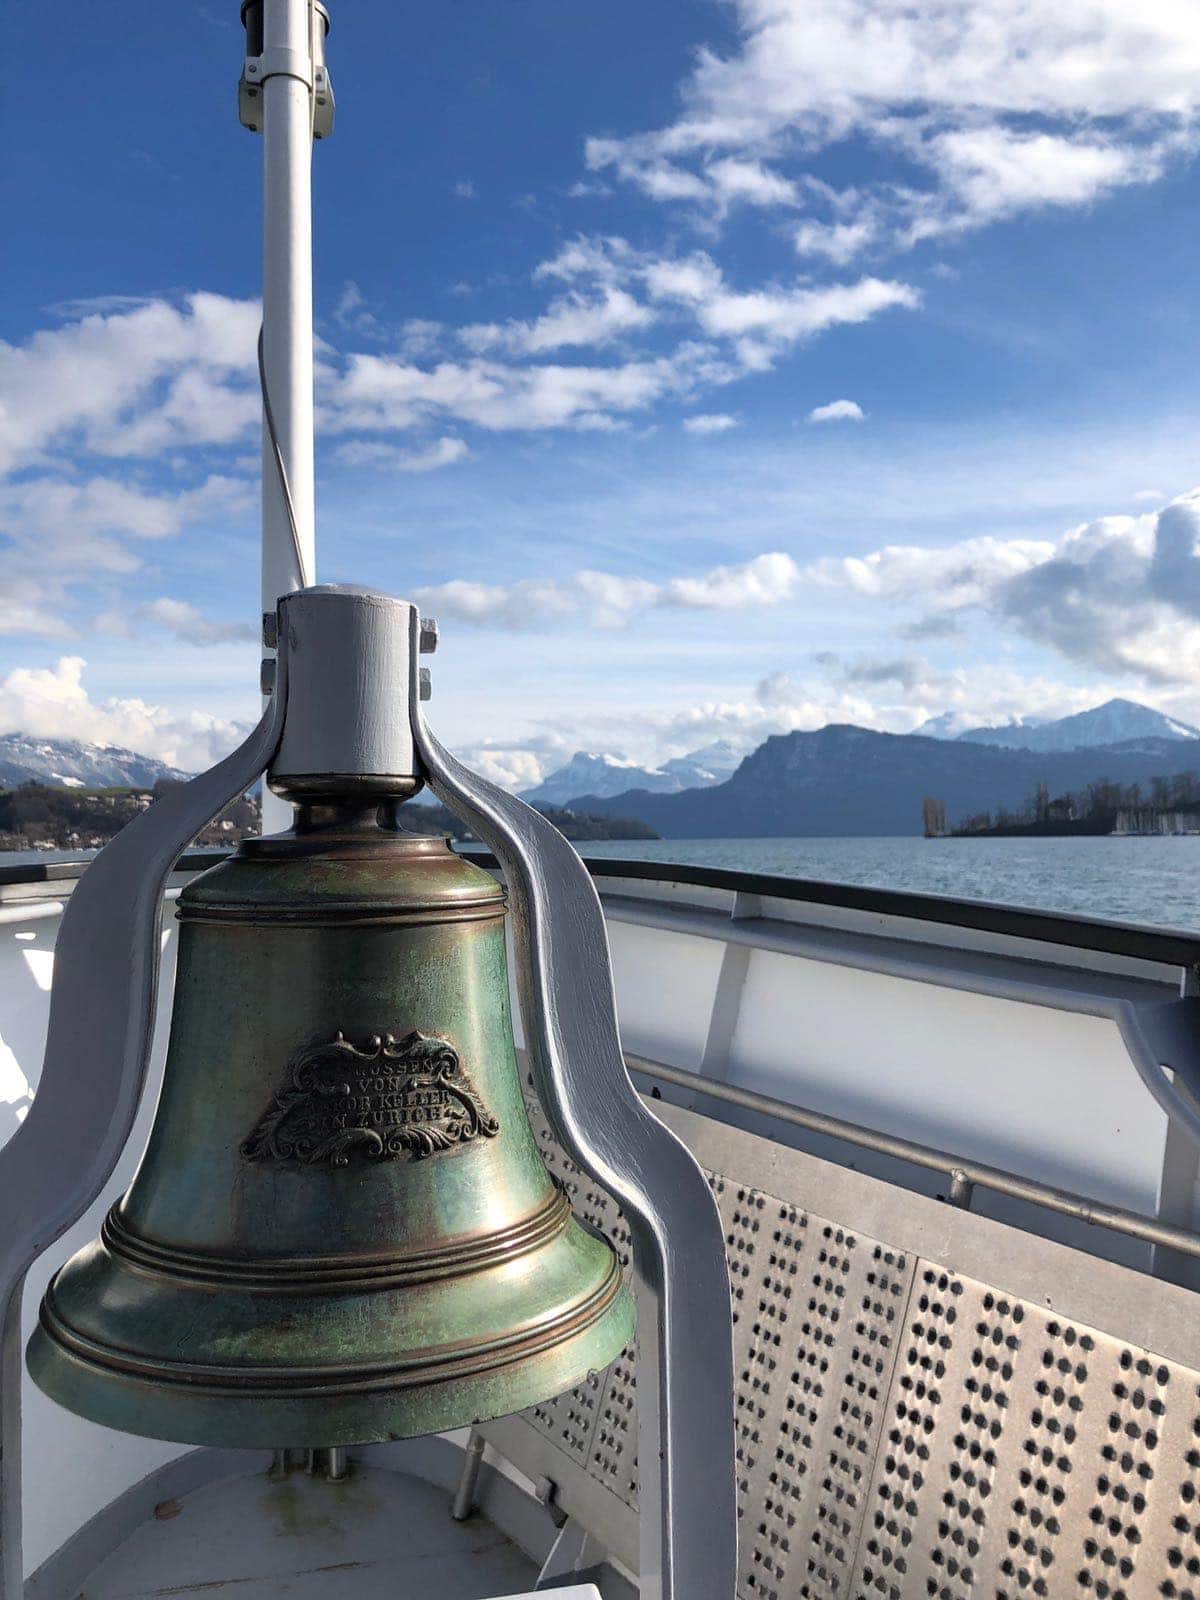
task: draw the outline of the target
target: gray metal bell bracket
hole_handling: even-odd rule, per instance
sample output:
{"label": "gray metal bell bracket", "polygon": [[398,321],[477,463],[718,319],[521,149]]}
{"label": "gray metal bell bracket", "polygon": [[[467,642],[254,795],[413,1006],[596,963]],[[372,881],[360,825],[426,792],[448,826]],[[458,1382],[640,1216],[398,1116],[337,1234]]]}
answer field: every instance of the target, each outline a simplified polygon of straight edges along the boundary
{"label": "gray metal bell bracket", "polygon": [[287,701],[287,653],[281,647],[275,693],[255,731],[236,751],[205,773],[165,795],[121,831],[93,860],[71,894],[58,933],[46,1048],[38,1087],[27,1117],[0,1153],[0,1524],[0,1600],[19,1600],[23,1590],[20,1403],[22,1375],[20,1321],[22,1284],[31,1264],[94,1203],[113,1171],[134,1125],[151,1051],[159,969],[163,892],[174,862],[198,832],[263,773],[281,738]]}
{"label": "gray metal bell bracket", "polygon": [[577,852],[540,813],[469,771],[443,748],[425,726],[418,695],[419,622],[414,610],[410,618],[409,706],[417,756],[431,790],[491,847],[503,869],[513,918],[517,984],[536,1089],[554,1134],[570,1157],[619,1202],[630,1225],[639,1298],[640,1592],[643,1600],[733,1600],[736,1584],[737,1540],[734,1458],[732,1327],[723,1228],[705,1176],[683,1144],[645,1107],[627,1072],[620,1042],[606,928],[597,892]]}

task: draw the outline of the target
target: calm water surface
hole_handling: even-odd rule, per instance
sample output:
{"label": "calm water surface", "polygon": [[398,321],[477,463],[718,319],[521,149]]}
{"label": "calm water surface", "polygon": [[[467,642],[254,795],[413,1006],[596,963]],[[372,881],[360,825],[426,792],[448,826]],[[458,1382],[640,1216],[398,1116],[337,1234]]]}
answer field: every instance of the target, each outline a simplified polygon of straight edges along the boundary
{"label": "calm water surface", "polygon": [[581,845],[583,854],[684,863],[1002,903],[1024,907],[1200,932],[1200,837],[1181,837],[1017,838],[963,839],[883,838],[609,841]]}
{"label": "calm water surface", "polygon": [[[683,863],[1003,903],[1015,906],[1099,917],[1200,933],[1200,837],[1150,838],[968,839],[877,838],[609,841],[583,844],[584,855]],[[0,852],[0,865],[78,858],[79,852]]]}

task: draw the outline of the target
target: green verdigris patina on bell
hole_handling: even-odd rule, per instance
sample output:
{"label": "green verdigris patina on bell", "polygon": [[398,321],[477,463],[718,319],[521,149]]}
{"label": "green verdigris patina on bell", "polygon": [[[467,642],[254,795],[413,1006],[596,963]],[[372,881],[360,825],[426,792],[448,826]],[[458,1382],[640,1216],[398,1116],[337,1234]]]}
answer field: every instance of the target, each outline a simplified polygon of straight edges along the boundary
{"label": "green verdigris patina on bell", "polygon": [[190,882],[179,899],[180,945],[171,1036],[160,1103],[146,1153],[130,1190],[107,1217],[100,1239],[71,1259],[50,1284],[27,1357],[34,1379],[56,1400],[92,1420],[130,1432],[205,1445],[318,1447],[417,1436],[512,1412],[564,1391],[617,1357],[633,1332],[633,1309],[611,1246],[578,1223],[544,1168],[526,1117],[510,1022],[502,892],[492,878],[436,840],[399,831],[394,801],[303,805],[292,833],[245,843],[235,857]]}

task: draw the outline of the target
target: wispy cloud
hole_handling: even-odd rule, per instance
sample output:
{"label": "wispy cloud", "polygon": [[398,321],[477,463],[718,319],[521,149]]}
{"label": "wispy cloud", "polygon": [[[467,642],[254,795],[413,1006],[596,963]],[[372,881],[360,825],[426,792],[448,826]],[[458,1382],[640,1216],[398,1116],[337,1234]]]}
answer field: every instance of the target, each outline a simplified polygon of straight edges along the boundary
{"label": "wispy cloud", "polygon": [[364,466],[376,469],[406,473],[428,473],[460,462],[470,455],[469,447],[462,439],[444,435],[423,448],[407,449],[384,441],[361,440],[348,442],[338,447],[336,454],[338,461],[349,466]]}
{"label": "wispy cloud", "polygon": [[145,564],[144,545],[171,539],[189,526],[246,509],[250,502],[248,486],[243,480],[212,474],[192,488],[155,492],[104,474],[72,481],[64,476],[23,477],[0,485],[0,530],[6,538],[4,591],[0,598],[0,633],[24,633],[53,637],[73,632],[72,611],[98,578],[119,579],[138,572]]}
{"label": "wispy cloud", "polygon": [[703,436],[723,433],[739,426],[738,418],[726,413],[695,414],[683,419],[682,425],[686,432]]}
{"label": "wispy cloud", "polygon": [[472,324],[460,330],[459,337],[468,348],[478,352],[501,350],[520,355],[537,355],[568,347],[602,346],[635,330],[645,328],[655,320],[655,313],[623,290],[607,285],[595,299],[573,293],[556,300],[544,315],[533,321],[514,321],[504,324]]}
{"label": "wispy cloud", "polygon": [[167,596],[162,596],[139,607],[136,616],[167,632],[181,642],[198,646],[243,642],[258,642],[259,629],[251,623],[220,621],[207,617],[191,603]]}
{"label": "wispy cloud", "polygon": [[731,610],[779,605],[794,594],[801,570],[790,556],[777,552],[761,555],[741,564],[714,567],[694,576],[681,576],[659,581],[584,570],[564,579],[525,579],[509,585],[492,585],[460,579],[416,591],[416,597],[424,609],[436,615],[451,616],[479,625],[531,632],[571,620],[583,620],[599,626],[621,626],[639,613],[656,608],[691,610]]}
{"label": "wispy cloud", "polygon": [[811,423],[818,424],[839,421],[863,421],[866,414],[857,402],[847,399],[838,399],[815,408],[809,412],[807,420]]}

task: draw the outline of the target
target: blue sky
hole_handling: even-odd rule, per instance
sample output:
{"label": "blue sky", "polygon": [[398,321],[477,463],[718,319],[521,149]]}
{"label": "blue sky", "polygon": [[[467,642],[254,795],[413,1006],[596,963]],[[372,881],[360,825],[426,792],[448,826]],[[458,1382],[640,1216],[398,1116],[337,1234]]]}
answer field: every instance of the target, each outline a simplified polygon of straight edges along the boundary
{"label": "blue sky", "polygon": [[[965,723],[1070,711],[1121,692],[1200,722],[1200,583],[1196,580],[1199,309],[1195,289],[1200,9],[1171,0],[1015,6],[1008,0],[796,0],[578,5],[463,0],[436,7],[339,0],[329,47],[339,126],[315,153],[319,575],[413,595],[443,623],[431,710],[440,733],[496,777],[523,784],[582,746],[655,761],[725,736],[749,746],[769,733],[845,719],[902,731],[949,709]],[[241,57],[236,0],[112,7],[67,0],[56,47],[16,29],[0,120],[8,290],[0,307],[0,729],[113,741],[198,767],[225,750],[257,707],[257,462],[253,343],[258,318],[260,142],[239,127],[232,97]]]}

